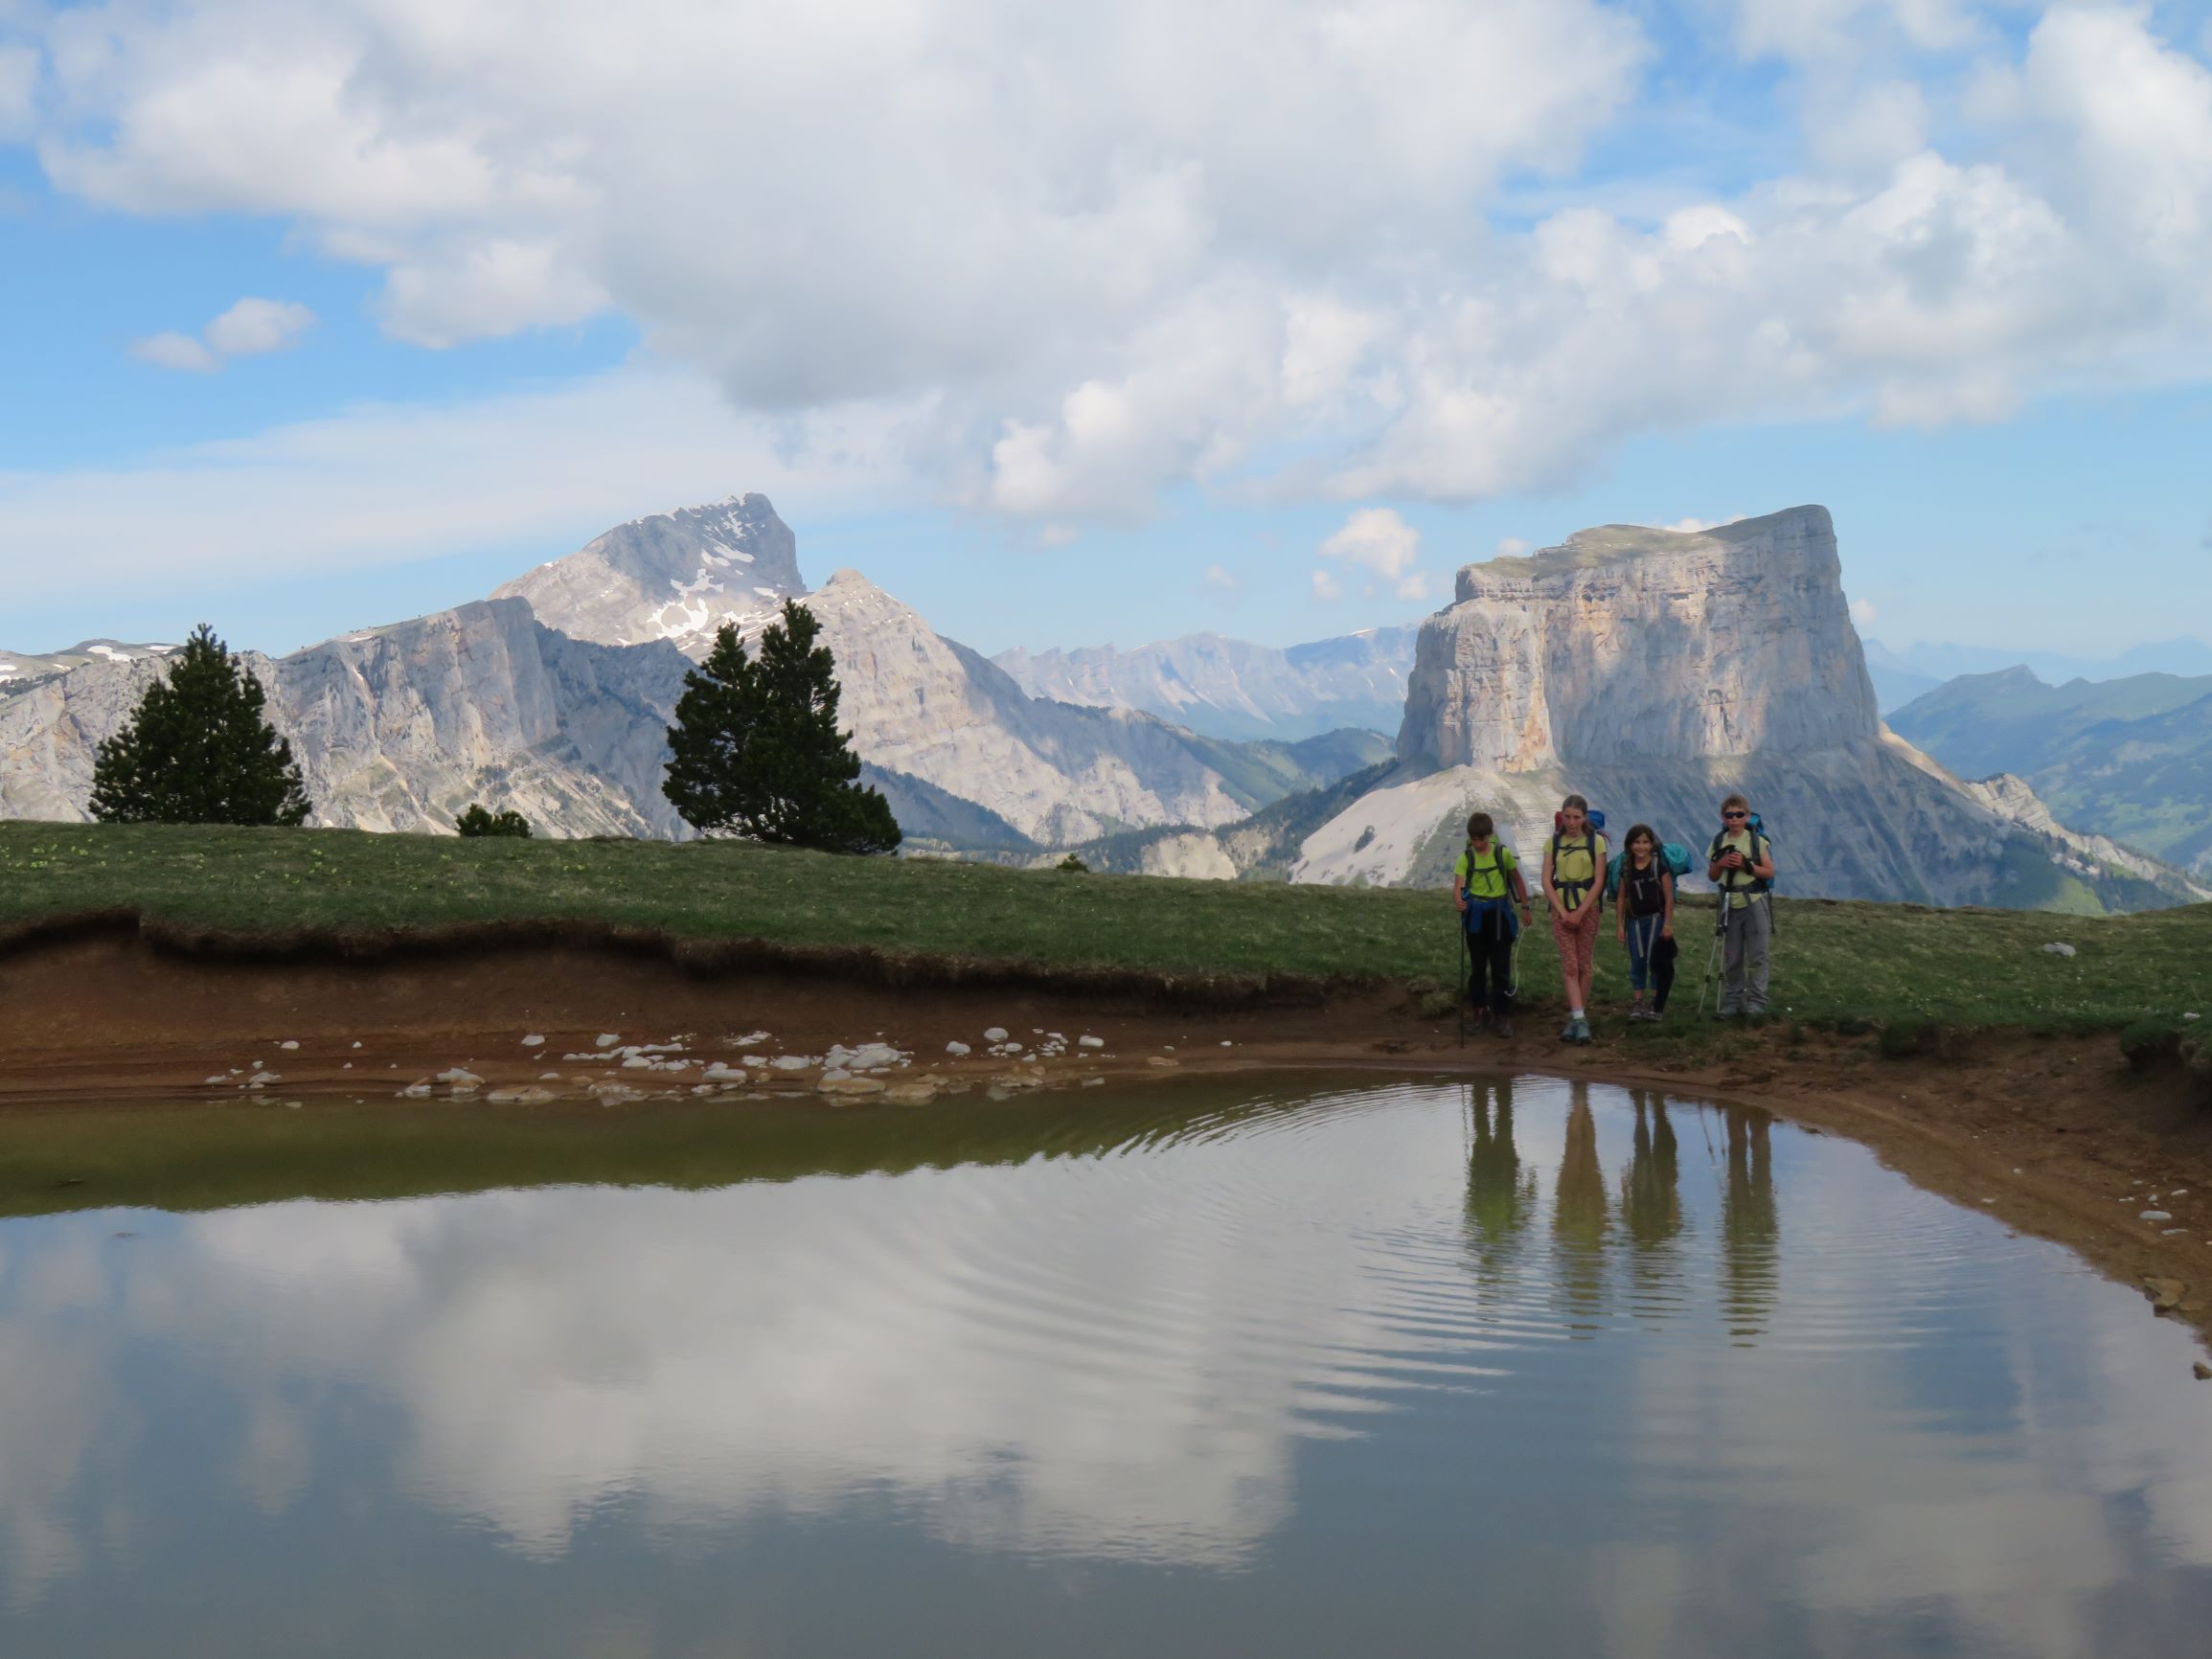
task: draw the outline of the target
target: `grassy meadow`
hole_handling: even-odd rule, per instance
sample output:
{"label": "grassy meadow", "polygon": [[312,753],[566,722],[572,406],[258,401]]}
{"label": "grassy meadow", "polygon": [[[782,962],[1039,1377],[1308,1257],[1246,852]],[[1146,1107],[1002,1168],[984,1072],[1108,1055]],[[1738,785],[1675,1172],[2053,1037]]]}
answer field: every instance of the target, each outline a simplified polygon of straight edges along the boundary
{"label": "grassy meadow", "polygon": [[[846,858],[730,843],[473,840],[358,831],[0,823],[0,929],[59,914],[126,906],[168,924],[247,932],[420,928],[507,920],[572,920],[650,927],[686,938],[728,937],[1188,974],[1315,975],[1451,985],[1458,970],[1456,921],[1444,894],[1082,875],[940,861]],[[1773,1009],[1802,1020],[1930,1020],[1960,1026],[2115,1029],[2146,1015],[2212,1014],[2212,905],[2102,919],[1790,898],[1778,901]],[[1524,1001],[1537,1010],[1559,1001],[1551,939],[1540,916],[1520,952]],[[1685,1010],[1694,999],[1711,938],[1712,906],[1690,898],[1678,920]],[[1599,1005],[1626,996],[1625,960],[1608,928],[1600,956]],[[2072,958],[2041,950],[2055,941],[2074,945]]]}

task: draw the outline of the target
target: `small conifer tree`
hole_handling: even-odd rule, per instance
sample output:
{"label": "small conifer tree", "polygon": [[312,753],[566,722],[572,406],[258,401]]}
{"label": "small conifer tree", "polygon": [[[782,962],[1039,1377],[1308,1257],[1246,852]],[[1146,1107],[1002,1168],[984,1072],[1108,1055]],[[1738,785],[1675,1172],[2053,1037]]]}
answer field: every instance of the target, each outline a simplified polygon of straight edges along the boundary
{"label": "small conifer tree", "polygon": [[532,827],[524,815],[514,809],[504,809],[494,814],[479,802],[471,805],[456,820],[457,832],[464,838],[533,838]]}
{"label": "small conifer tree", "polygon": [[162,677],[149,686],[125,727],[98,747],[90,810],[102,822],[189,823],[292,827],[304,823],[311,808],[288,742],[265,720],[263,687],[205,624],[194,632]]}
{"label": "small conifer tree", "polygon": [[837,720],[839,693],[831,648],[819,644],[820,623],[805,605],[787,600],[780,622],[770,624],[760,636],[758,661],[748,658],[733,625],[723,625],[703,666],[688,673],[668,738],[672,755],[663,791],[686,821],[703,832],[848,853],[888,852],[899,847],[902,835],[881,792],[856,783],[861,766]]}

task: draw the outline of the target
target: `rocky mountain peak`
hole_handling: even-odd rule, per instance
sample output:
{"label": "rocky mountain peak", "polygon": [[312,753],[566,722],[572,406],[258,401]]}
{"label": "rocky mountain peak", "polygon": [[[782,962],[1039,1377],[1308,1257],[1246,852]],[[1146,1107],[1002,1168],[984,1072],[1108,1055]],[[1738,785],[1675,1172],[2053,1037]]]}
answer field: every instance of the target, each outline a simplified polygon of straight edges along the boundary
{"label": "rocky mountain peak", "polygon": [[745,625],[807,591],[797,564],[795,537],[764,495],[750,493],[704,506],[641,518],[612,529],[578,552],[544,564],[496,590],[494,598],[521,598],[543,624],[575,638],[614,646],[667,640],[694,658],[703,657],[724,621]]}

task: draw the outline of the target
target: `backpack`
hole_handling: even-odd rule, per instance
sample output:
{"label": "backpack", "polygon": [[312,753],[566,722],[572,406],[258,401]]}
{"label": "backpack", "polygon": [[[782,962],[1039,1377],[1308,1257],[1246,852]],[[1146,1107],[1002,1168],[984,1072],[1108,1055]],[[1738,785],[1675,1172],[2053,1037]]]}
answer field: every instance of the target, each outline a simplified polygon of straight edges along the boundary
{"label": "backpack", "polygon": [[[1499,875],[1502,898],[1510,902],[1512,895],[1511,877],[1521,871],[1521,864],[1517,854],[1501,836],[1493,839],[1489,864],[1482,866],[1482,874],[1488,875],[1494,870]],[[1465,853],[1469,867],[1463,890],[1471,906],[1494,901],[1473,893],[1473,881],[1477,871],[1471,842]]]}
{"label": "backpack", "polygon": [[[1759,839],[1766,841],[1771,853],[1774,844],[1772,838],[1767,834],[1761,814],[1753,810],[1746,822],[1746,827],[1755,839],[1754,846]],[[1774,884],[1772,879],[1754,877],[1748,888],[1739,890],[1756,894],[1771,893]],[[1708,852],[1708,863],[1720,856],[1722,837],[1728,832],[1723,830],[1715,834]]]}
{"label": "backpack", "polygon": [[[1655,853],[1655,863],[1677,880],[1691,873],[1693,867],[1691,857],[1685,846],[1671,842],[1661,842]],[[1609,901],[1617,900],[1623,872],[1626,865],[1627,852],[1625,848],[1608,861],[1604,897]]]}

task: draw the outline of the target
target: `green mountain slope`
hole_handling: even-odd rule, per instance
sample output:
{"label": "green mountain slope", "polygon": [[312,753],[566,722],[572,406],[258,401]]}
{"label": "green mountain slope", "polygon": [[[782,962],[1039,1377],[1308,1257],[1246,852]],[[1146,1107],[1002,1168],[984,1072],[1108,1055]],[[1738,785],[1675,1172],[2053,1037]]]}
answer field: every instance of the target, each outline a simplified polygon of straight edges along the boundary
{"label": "green mountain slope", "polygon": [[2076,830],[2099,832],[2197,873],[2212,871],[2212,676],[2139,675],[2118,680],[2048,686],[2024,667],[1997,673],[1960,676],[1888,716],[1892,729],[1963,777],[1977,778],[2007,771],[2026,779],[2062,822]]}

